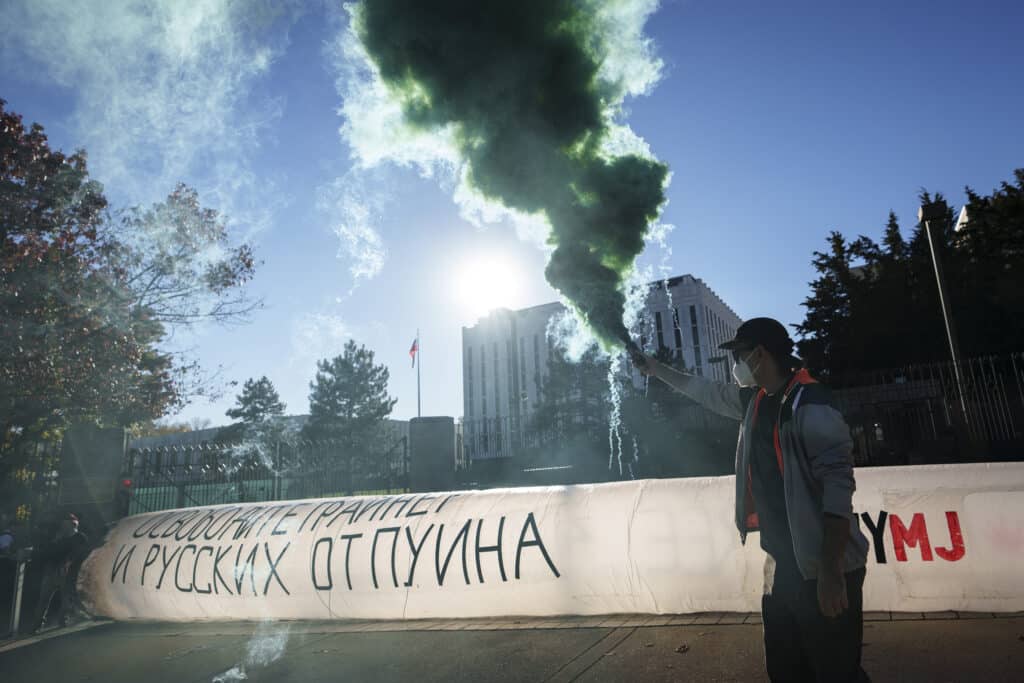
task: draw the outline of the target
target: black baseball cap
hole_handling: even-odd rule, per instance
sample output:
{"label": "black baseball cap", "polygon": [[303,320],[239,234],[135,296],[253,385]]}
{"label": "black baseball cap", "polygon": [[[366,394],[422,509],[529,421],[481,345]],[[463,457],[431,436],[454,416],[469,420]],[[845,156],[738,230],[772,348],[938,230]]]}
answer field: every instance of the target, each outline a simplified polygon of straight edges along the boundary
{"label": "black baseball cap", "polygon": [[763,346],[770,352],[780,357],[788,357],[795,362],[794,368],[800,365],[800,361],[793,356],[794,343],[784,326],[776,320],[764,317],[749,319],[739,327],[734,338],[721,344],[720,349],[733,351],[752,349],[758,346]]}

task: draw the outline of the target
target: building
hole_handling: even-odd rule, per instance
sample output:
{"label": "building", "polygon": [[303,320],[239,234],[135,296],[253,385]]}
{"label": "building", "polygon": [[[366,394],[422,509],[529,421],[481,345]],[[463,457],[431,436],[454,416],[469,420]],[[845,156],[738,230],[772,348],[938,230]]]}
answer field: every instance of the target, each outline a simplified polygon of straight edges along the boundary
{"label": "building", "polygon": [[652,284],[645,308],[646,330],[640,341],[645,350],[668,349],[675,358],[696,374],[725,382],[731,382],[731,366],[718,348],[721,343],[733,338],[742,320],[704,281],[691,275],[683,275]]}
{"label": "building", "polygon": [[[496,309],[472,327],[463,327],[463,381],[465,440],[468,459],[483,459],[511,455],[507,435],[517,431],[538,407],[543,389],[549,354],[553,351],[546,334],[550,320],[566,310],[561,303],[550,303],[519,310]],[[647,350],[665,349],[692,371],[724,382],[731,381],[730,364],[722,361],[717,348],[719,344],[733,337],[742,320],[723,300],[700,279],[688,274],[650,284],[640,342]],[[639,375],[634,373],[634,382],[641,382]]]}
{"label": "building", "polygon": [[472,327],[463,327],[464,437],[468,458],[497,457],[509,454],[507,435],[520,427],[539,404],[551,346],[545,334],[549,321],[566,310],[561,303],[551,303],[514,311],[503,309],[495,310]]}

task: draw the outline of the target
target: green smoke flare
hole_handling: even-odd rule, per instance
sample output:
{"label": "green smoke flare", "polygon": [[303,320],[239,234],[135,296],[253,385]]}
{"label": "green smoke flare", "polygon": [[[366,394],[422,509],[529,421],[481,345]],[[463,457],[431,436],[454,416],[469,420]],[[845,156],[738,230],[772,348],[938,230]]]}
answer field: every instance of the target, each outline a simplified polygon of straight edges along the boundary
{"label": "green smoke flare", "polygon": [[574,304],[605,346],[619,346],[629,338],[622,320],[625,302],[621,284],[643,248],[645,232],[663,202],[668,169],[664,164],[634,154],[610,158],[600,150],[609,132],[608,109],[621,98],[621,87],[598,79],[601,62],[606,56],[594,18],[583,3],[564,0],[511,0],[502,3],[477,0],[366,0],[355,16],[357,33],[384,81],[401,102],[406,123],[424,130],[452,129],[460,152],[468,164],[470,185],[485,196],[524,213],[543,213],[551,224],[550,243],[555,247],[546,271],[548,281]]}

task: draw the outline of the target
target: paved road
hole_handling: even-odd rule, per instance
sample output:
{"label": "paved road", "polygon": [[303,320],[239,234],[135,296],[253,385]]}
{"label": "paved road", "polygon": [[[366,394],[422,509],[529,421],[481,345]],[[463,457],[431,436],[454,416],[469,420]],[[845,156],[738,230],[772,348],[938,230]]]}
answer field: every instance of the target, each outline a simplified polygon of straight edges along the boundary
{"label": "paved road", "polygon": [[[587,621],[425,622],[410,630],[408,624],[373,624],[291,623],[286,644],[268,626],[251,624],[193,625],[107,624],[0,649],[0,678],[6,683],[71,683],[75,681],[177,683],[239,680],[239,665],[249,681],[455,681],[763,681],[759,625],[741,618],[613,618]],[[1006,618],[930,619],[871,621],[865,624],[865,667],[875,681],[1021,681],[1024,670],[1024,616]]]}

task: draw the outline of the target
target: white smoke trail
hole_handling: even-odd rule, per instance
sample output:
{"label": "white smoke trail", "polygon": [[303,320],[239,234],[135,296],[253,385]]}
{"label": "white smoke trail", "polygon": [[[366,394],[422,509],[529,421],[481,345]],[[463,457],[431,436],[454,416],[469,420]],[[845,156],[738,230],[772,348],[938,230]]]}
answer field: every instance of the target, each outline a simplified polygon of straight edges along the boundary
{"label": "white smoke trail", "polygon": [[346,341],[354,336],[354,332],[342,318],[335,314],[325,311],[299,314],[291,323],[291,351],[288,362],[290,367],[312,365],[315,361],[336,356],[341,354]]}
{"label": "white smoke trail", "polygon": [[[677,322],[672,294],[667,285],[671,276],[672,248],[668,241],[669,235],[675,230],[675,226],[669,223],[659,222],[649,228],[645,241],[645,255],[655,251],[661,255],[656,265],[635,266],[625,285],[624,323],[634,339],[643,340],[641,351],[651,354],[658,350],[654,348],[655,332],[653,319],[645,313],[648,304],[651,300],[651,284],[656,281],[662,281],[674,326]],[[641,378],[646,396],[650,378]],[[635,376],[637,372],[627,363],[626,368]]]}
{"label": "white smoke trail", "polygon": [[574,363],[580,362],[584,355],[591,350],[597,351],[599,356],[606,355],[597,338],[568,303],[563,301],[564,311],[551,317],[548,322],[546,329],[546,338],[552,342],[552,346],[568,360]]}
{"label": "white smoke trail", "polygon": [[622,441],[621,396],[619,372],[620,374],[624,354],[618,353],[611,357],[607,376],[609,387],[611,407],[609,417],[609,469],[613,467],[613,463],[616,459],[618,463],[619,476],[623,474],[622,449]]}
{"label": "white smoke trail", "polygon": [[5,28],[1,52],[7,69],[16,66],[34,79],[69,88],[74,98],[71,129],[74,140],[88,151],[92,174],[111,189],[118,204],[147,204],[166,196],[180,180],[198,188],[204,200],[250,230],[247,238],[265,226],[270,217],[266,198],[274,195],[254,174],[251,161],[261,133],[281,112],[278,101],[253,102],[250,94],[287,42],[287,31],[274,30],[296,18],[294,3],[244,2],[240,0],[79,0],[8,0],[0,5],[0,22]]}
{"label": "white smoke trail", "polygon": [[332,229],[339,240],[338,257],[347,261],[353,285],[348,294],[364,280],[373,279],[383,268],[388,254],[377,225],[390,200],[383,188],[388,185],[379,171],[354,169],[318,189],[317,208],[331,218]]}
{"label": "white smoke trail", "polygon": [[252,637],[246,645],[246,653],[241,663],[213,677],[212,683],[230,683],[248,679],[248,671],[254,668],[263,668],[283,657],[289,638],[290,626],[286,625],[282,626],[271,620],[267,620],[260,623]]}

